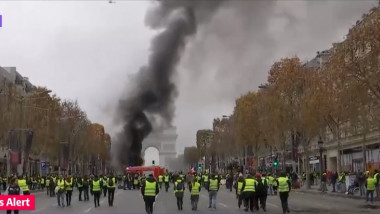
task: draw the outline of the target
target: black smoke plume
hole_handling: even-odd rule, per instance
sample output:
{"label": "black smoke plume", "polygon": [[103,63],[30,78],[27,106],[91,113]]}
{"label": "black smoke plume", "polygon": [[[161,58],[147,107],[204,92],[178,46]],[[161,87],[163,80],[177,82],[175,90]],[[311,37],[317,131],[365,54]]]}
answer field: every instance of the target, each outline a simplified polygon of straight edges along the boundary
{"label": "black smoke plume", "polygon": [[187,37],[196,32],[196,23],[193,9],[190,7],[175,7],[163,14],[160,13],[164,3],[160,2],[156,9],[149,12],[147,16],[152,15],[159,18],[159,25],[150,21],[147,17],[147,24],[153,29],[163,29],[158,35],[154,37],[151,43],[151,51],[148,62],[148,65],[141,68],[132,81],[133,87],[126,99],[121,100],[119,104],[119,116],[123,122],[123,130],[118,136],[112,148],[113,156],[118,164],[122,166],[129,165],[143,165],[143,159],[141,158],[142,142],[153,129],[152,121],[160,121],[160,126],[166,127],[171,125],[174,115],[174,101],[177,95],[176,87],[173,81],[173,76],[176,71],[176,66],[180,59],[181,51],[185,46]]}

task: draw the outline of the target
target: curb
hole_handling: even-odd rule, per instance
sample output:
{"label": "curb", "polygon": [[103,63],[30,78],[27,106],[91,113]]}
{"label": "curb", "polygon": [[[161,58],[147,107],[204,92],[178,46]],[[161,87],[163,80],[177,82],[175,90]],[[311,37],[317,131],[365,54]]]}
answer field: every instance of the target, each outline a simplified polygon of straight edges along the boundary
{"label": "curb", "polygon": [[[323,193],[321,192],[316,190],[298,189],[296,190],[294,190],[294,192],[298,192],[310,194],[319,195],[323,195],[331,197],[336,197],[347,198],[359,200],[365,200],[366,198],[362,196],[351,195],[347,195],[343,193],[327,193],[329,192]],[[374,196],[374,201],[380,201],[380,199]]]}

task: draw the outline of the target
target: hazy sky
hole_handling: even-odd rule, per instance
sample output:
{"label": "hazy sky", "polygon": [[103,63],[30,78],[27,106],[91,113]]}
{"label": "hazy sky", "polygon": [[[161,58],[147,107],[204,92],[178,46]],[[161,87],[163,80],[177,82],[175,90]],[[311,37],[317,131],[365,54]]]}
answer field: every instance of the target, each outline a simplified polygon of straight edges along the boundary
{"label": "hazy sky", "polygon": [[[256,90],[259,84],[265,82],[269,66],[277,59],[298,55],[302,60],[312,59],[317,51],[330,48],[332,43],[341,41],[348,30],[364,12],[368,11],[377,1],[364,0],[274,1],[247,0],[243,1],[230,0],[211,16],[210,20],[200,25],[196,35],[189,40],[178,69],[178,84],[179,96],[176,102],[176,117],[174,123],[178,131],[177,151],[182,152],[185,146],[195,145],[195,134],[198,129],[212,128],[212,118],[232,114],[235,99],[248,90]],[[156,32],[150,30],[144,25],[145,14],[151,2],[147,1],[116,1],[114,5],[104,1],[0,1],[0,13],[3,17],[3,26],[0,30],[0,66],[15,66],[22,75],[29,77],[33,84],[47,87],[62,98],[77,99],[92,121],[104,124],[107,132],[113,134],[117,131],[113,125],[115,108],[121,94],[125,92],[128,76],[138,71],[140,66],[146,64],[149,51],[150,40]]]}

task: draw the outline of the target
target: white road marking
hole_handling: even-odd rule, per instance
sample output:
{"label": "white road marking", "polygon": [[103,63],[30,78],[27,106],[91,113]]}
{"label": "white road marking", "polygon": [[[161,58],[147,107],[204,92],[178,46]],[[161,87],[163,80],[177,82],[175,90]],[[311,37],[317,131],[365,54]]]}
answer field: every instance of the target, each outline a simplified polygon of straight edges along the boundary
{"label": "white road marking", "polygon": [[280,207],[278,205],[270,203],[267,202],[266,204],[273,207]]}
{"label": "white road marking", "polygon": [[[99,204],[103,204],[104,202],[108,201],[108,195],[107,197],[102,199],[102,200],[99,201]],[[82,212],[84,213],[87,213],[91,211],[94,207],[91,207],[86,210]],[[121,193],[120,191],[117,191],[114,196],[115,197]]]}
{"label": "white road marking", "polygon": [[93,207],[90,208],[84,211],[84,213],[86,213],[90,212],[93,208]]}
{"label": "white road marking", "polygon": [[219,202],[217,203],[224,207],[227,207],[227,205],[223,203]]}

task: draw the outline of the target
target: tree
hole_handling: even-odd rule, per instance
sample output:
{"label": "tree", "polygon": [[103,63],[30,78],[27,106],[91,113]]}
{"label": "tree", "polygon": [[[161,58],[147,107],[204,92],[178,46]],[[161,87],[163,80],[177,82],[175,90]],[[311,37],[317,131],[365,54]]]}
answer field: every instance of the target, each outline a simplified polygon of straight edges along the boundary
{"label": "tree", "polygon": [[233,115],[229,117],[224,117],[221,119],[218,118],[214,119],[213,126],[214,137],[212,143],[212,147],[211,145],[212,150],[216,152],[216,156],[224,158],[237,154],[235,153],[237,150],[236,145],[234,139],[234,126]]}
{"label": "tree", "polygon": [[190,165],[196,165],[200,159],[199,152],[197,148],[198,147],[186,147],[184,150],[184,156],[185,164]]}
{"label": "tree", "polygon": [[196,142],[199,153],[200,151],[200,156],[203,157],[207,155],[207,150],[210,146],[212,137],[213,135],[213,131],[211,130],[198,130],[196,134]]}
{"label": "tree", "polygon": [[[298,148],[298,143],[301,143],[305,156],[307,162],[309,158],[310,142],[320,134],[324,126],[320,108],[321,107],[319,94],[315,93],[320,86],[319,73],[305,67],[301,64],[299,58],[287,58],[275,63],[272,67],[268,79],[269,87],[274,91],[271,91],[278,100],[277,105],[280,106],[282,116],[281,120],[288,122],[287,128],[291,141],[293,156],[294,161],[296,149],[294,148]],[[309,182],[309,176],[307,176],[307,186],[310,187]],[[306,174],[309,175],[309,167],[306,167]],[[301,140],[297,141],[295,136],[298,136]]]}

